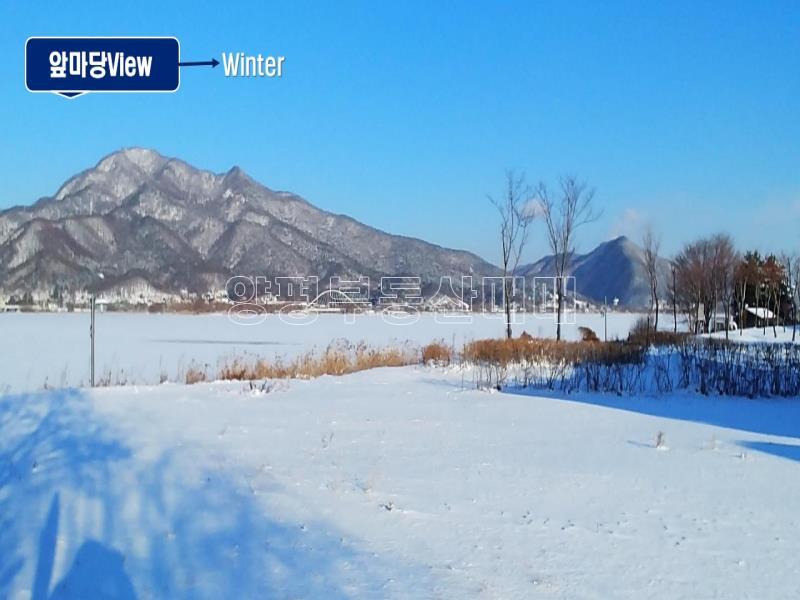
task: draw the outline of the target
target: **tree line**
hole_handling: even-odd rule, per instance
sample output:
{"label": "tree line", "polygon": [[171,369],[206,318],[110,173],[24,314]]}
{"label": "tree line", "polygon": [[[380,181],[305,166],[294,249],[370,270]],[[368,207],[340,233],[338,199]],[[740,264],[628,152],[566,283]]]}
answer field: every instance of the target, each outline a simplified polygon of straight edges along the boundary
{"label": "tree line", "polygon": [[[670,263],[672,276],[668,291],[674,306],[679,307],[685,315],[691,331],[698,333],[723,328],[727,339],[734,322],[740,330],[746,326],[761,326],[766,334],[767,327],[771,327],[776,338],[778,326],[793,325],[793,342],[796,338],[797,309],[800,304],[800,255],[787,253],[762,255],[756,250],[741,252],[737,250],[730,236],[726,234],[718,234],[686,243]],[[715,326],[720,312],[724,318],[720,327]]]}
{"label": "tree line", "polygon": [[[672,308],[675,332],[678,325],[678,311],[684,316],[691,332],[702,333],[723,329],[727,339],[735,322],[739,331],[748,325],[771,327],[776,338],[778,326],[793,325],[792,341],[796,341],[796,327],[800,302],[800,255],[787,253],[762,255],[756,250],[740,252],[729,234],[719,233],[686,243],[675,256],[666,260],[660,256],[661,238],[648,226],[642,237],[641,265],[646,276],[650,298],[650,328],[657,331],[662,307],[665,303]],[[500,217],[501,265],[504,283],[502,292],[506,321],[506,337],[512,338],[511,311],[516,292],[513,281],[533,223],[538,219],[544,223],[547,242],[552,255],[555,284],[556,322],[556,339],[561,340],[561,320],[565,295],[564,282],[570,270],[578,229],[600,216],[594,205],[594,190],[574,176],[562,176],[553,190],[544,183],[532,187],[527,184],[523,175],[507,170],[503,195],[499,197],[488,196]]]}

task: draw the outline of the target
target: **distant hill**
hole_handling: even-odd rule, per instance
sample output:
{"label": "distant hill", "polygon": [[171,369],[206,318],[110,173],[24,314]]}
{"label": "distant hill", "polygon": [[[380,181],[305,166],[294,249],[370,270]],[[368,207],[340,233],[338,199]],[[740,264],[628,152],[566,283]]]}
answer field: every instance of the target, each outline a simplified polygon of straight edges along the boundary
{"label": "distant hill", "polygon": [[[650,301],[648,282],[643,263],[643,249],[626,237],[622,236],[603,243],[587,254],[576,254],[572,259],[569,274],[575,277],[576,287],[578,294],[601,304],[606,297],[610,304],[617,297],[621,304],[630,307],[643,307],[649,305]],[[533,263],[520,267],[517,272],[526,277],[548,277],[554,274],[554,256],[546,256]],[[665,259],[660,259],[660,296],[665,297],[669,263]]]}
{"label": "distant hill", "polygon": [[274,191],[252,179],[237,166],[222,174],[206,171],[148,149],[130,148],[106,156],[99,163],[67,180],[53,197],[43,198],[31,206],[11,208],[0,213],[0,288],[9,293],[52,290],[56,284],[66,291],[133,282],[173,293],[183,289],[199,292],[221,288],[231,275],[274,276],[317,275],[321,282],[334,275],[346,278],[364,275],[376,286],[381,276],[400,275],[420,276],[428,289],[439,282],[439,276],[496,275],[499,269],[470,252],[444,248],[418,239],[388,234],[345,216],[322,211],[294,193]]}

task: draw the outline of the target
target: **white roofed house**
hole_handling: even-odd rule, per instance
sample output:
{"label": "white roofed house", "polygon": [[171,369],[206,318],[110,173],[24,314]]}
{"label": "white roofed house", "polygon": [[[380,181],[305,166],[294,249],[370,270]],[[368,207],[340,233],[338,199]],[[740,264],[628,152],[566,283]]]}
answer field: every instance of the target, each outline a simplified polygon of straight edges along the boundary
{"label": "white roofed house", "polygon": [[775,317],[775,313],[767,307],[761,307],[745,306],[745,321],[748,326],[758,327],[771,324]]}

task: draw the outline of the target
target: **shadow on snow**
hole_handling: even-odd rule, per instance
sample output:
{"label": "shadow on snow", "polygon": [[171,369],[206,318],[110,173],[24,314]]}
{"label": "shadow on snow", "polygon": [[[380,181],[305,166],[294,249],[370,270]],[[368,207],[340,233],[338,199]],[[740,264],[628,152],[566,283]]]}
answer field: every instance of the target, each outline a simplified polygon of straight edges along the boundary
{"label": "shadow on snow", "polygon": [[737,444],[741,447],[769,454],[791,460],[800,462],[800,445],[795,445],[783,443],[767,441],[751,441],[738,441]]}
{"label": "shadow on snow", "polygon": [[[131,450],[119,442],[91,414],[88,401],[80,391],[68,390],[52,393],[0,397],[0,598],[9,597],[14,591],[30,590],[33,600],[99,597],[130,599],[140,597],[196,598],[201,597],[317,597],[386,596],[386,586],[402,585],[405,577],[419,585],[424,576],[353,547],[332,527],[322,522],[288,523],[267,514],[268,508],[250,493],[234,485],[230,474],[205,472],[174,450],[151,460],[133,459]],[[281,490],[269,479],[266,489]]]}
{"label": "shadow on snow", "polygon": [[621,396],[605,393],[580,392],[571,394],[538,388],[527,388],[507,387],[504,392],[594,405],[659,417],[693,422],[761,434],[800,438],[800,402],[797,398],[755,399],[736,397],[720,397],[678,392],[674,394]]}

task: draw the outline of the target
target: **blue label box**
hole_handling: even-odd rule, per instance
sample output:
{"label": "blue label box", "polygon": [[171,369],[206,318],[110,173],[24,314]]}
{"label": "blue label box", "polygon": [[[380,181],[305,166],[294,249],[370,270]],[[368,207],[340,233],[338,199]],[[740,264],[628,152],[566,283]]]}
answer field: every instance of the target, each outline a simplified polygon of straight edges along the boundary
{"label": "blue label box", "polygon": [[25,43],[25,81],[27,89],[32,92],[51,92],[71,97],[90,92],[175,92],[180,86],[180,44],[175,37],[31,37]]}

